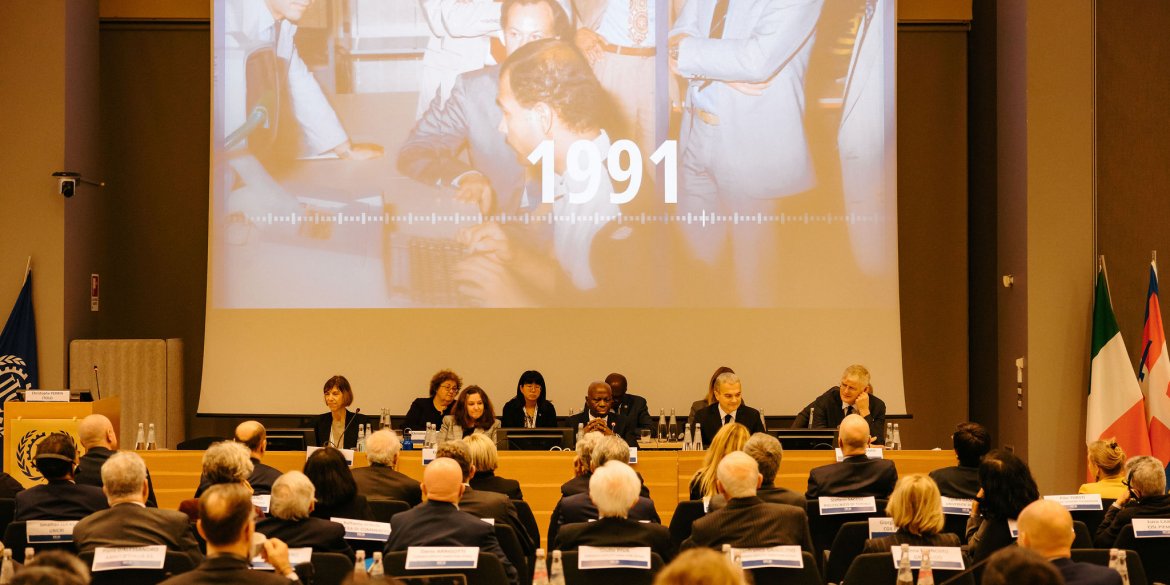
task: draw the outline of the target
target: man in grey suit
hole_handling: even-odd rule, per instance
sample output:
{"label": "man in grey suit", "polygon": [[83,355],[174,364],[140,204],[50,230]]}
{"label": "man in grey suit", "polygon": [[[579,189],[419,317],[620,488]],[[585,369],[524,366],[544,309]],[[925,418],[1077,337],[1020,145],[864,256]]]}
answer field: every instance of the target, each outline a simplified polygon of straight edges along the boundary
{"label": "man in grey suit", "polygon": [[373,433],[366,440],[366,447],[369,466],[351,470],[353,477],[358,487],[358,492],[370,499],[389,499],[403,501],[412,507],[421,503],[421,492],[419,482],[395,469],[398,459],[401,444],[394,432],[387,428]]}
{"label": "man in grey suit", "polygon": [[187,554],[193,567],[203,562],[203,556],[191,530],[188,518],[184,513],[173,510],[146,507],[149,485],[146,478],[146,466],[139,454],[129,451],[120,451],[111,456],[101,468],[103,488],[111,508],[94,513],[78,522],[73,531],[74,541],[79,552],[93,551],[97,547],[122,547],[156,545],[165,545],[169,551]]}
{"label": "man in grey suit", "polygon": [[816,183],[803,126],[804,104],[804,78],[823,0],[746,0],[729,9],[729,0],[686,0],[670,34],[670,69],[688,81],[679,142],[680,165],[678,214],[750,216],[750,222],[696,222],[683,229],[693,255],[704,264],[715,265],[730,238],[736,284],[741,303],[758,306],[773,303],[778,289],[779,224],[758,217],[778,212],[778,199],[806,191]]}

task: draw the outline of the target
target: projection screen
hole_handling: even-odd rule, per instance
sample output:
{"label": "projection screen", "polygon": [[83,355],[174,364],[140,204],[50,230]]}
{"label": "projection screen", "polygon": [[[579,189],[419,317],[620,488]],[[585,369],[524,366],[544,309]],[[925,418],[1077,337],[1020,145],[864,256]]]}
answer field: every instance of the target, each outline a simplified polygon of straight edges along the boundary
{"label": "projection screen", "polygon": [[731,366],[742,378],[745,401],[770,415],[793,414],[839,380],[847,364],[864,363],[890,413],[905,413],[900,345],[895,174],[895,4],[887,0],[507,0],[215,0],[213,10],[213,107],[207,322],[199,413],[249,415],[322,413],[321,384],[334,373],[347,376],[362,410],[404,412],[412,399],[425,395],[431,374],[446,367],[487,390],[499,411],[523,370],[541,370],[560,413],[579,408],[589,382],[619,371],[652,408],[685,414],[718,366]]}

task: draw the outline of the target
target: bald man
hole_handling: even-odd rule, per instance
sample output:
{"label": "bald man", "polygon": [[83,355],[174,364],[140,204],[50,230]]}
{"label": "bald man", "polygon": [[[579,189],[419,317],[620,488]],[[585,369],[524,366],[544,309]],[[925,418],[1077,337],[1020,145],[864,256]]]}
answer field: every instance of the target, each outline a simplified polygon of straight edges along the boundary
{"label": "bald man", "polygon": [[[102,466],[119,448],[118,438],[111,422],[107,417],[99,414],[92,414],[82,419],[78,427],[78,434],[85,453],[79,460],[74,475],[75,484],[103,487],[101,472]],[[146,476],[148,491],[146,506],[158,508],[150,474],[148,470]]]}
{"label": "bald man", "polygon": [[[255,495],[266,495],[271,494],[272,485],[283,474],[277,469],[262,463],[261,460],[266,452],[266,429],[262,424],[256,421],[246,421],[239,424],[235,431],[234,440],[242,444],[250,450],[250,459],[253,465],[253,470],[248,479]],[[199,485],[194,497],[199,498],[204,491],[209,488],[212,484],[205,476],[201,476]]]}
{"label": "bald man", "polygon": [[838,441],[843,457],[841,462],[815,468],[810,472],[806,497],[810,499],[826,496],[845,497],[858,497],[873,496],[877,498],[888,498],[897,483],[897,472],[893,462],[885,459],[869,459],[866,455],[866,449],[870,442],[870,430],[868,421],[857,413],[844,418],[839,428]]}
{"label": "bald man", "polygon": [[495,555],[503,565],[509,582],[514,584],[518,582],[517,571],[504,554],[495,535],[493,526],[468,513],[458,510],[458,503],[464,492],[463,473],[459,464],[450,458],[438,457],[425,467],[420,487],[425,501],[410,510],[396,514],[391,519],[392,532],[384,552],[406,551],[410,546],[478,546],[481,552]]}
{"label": "bald man", "polygon": [[1071,561],[1071,546],[1074,540],[1073,520],[1067,509],[1056,502],[1040,499],[1027,506],[1018,516],[1018,546],[1031,550],[1053,563],[1063,576],[1066,585],[1121,585],[1122,581],[1119,573],[1106,567],[1082,562]]}

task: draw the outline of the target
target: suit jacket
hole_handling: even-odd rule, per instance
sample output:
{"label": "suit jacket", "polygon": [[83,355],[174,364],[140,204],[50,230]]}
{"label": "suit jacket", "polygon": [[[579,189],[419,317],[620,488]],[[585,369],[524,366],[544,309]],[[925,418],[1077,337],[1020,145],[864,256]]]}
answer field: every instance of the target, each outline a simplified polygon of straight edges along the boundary
{"label": "suit jacket", "polygon": [[469,482],[470,486],[477,491],[483,491],[494,492],[506,495],[513,500],[523,500],[523,496],[520,484],[517,480],[509,479],[496,476],[494,471],[477,471]]}
{"label": "suit jacket", "polygon": [[894,462],[886,459],[868,459],[864,454],[846,457],[840,462],[818,467],[811,470],[808,480],[808,487],[805,497],[809,499],[827,496],[846,497],[856,497],[873,496],[877,498],[888,498],[895,486],[898,477]]}
{"label": "suit jacket", "polygon": [[[503,428],[523,428],[525,419],[523,407],[525,400],[521,397],[514,397],[503,405],[501,420]],[[537,428],[557,427],[557,415],[554,405],[547,401],[538,401],[535,422]]]}
{"label": "suit jacket", "polygon": [[[719,403],[715,402],[702,410],[696,415],[696,422],[701,423],[704,446],[709,446],[718,432],[722,428],[723,424],[719,410]],[[758,410],[741,404],[734,414],[734,421],[746,427],[750,433],[765,432],[761,416]]]}
{"label": "suit jacket", "polygon": [[73,532],[75,545],[79,552],[93,551],[97,547],[121,547],[155,545],[165,545],[169,551],[184,553],[191,559],[193,566],[197,566],[204,558],[186,515],[178,511],[144,507],[131,503],[120,503],[111,508],[97,512],[79,521]]}
{"label": "suit jacket", "polygon": [[327,520],[332,517],[335,517],[374,521],[375,519],[365,494],[357,493],[354,498],[346,502],[342,502],[333,506],[324,506],[319,503],[312,512],[311,516]]}
{"label": "suit jacket", "polygon": [[862,553],[889,553],[891,548],[906,544],[916,546],[959,547],[961,544],[958,536],[954,534],[944,533],[929,535],[916,535],[899,529],[894,535],[866,539]]}
{"label": "suit jacket", "polygon": [[[812,428],[837,428],[844,418],[844,407],[840,395],[840,389],[835,385],[815,400],[810,406],[815,407],[812,423]],[[876,443],[885,444],[885,430],[886,408],[884,402],[876,396],[870,395],[870,414],[864,418],[869,424],[870,429],[869,434],[877,438]]]}
{"label": "suit jacket", "polygon": [[358,492],[368,499],[375,498],[399,500],[407,503],[412,507],[422,502],[420,483],[412,478],[395,470],[391,467],[376,463],[372,463],[367,467],[357,468],[352,470],[353,477],[358,487]]}
{"label": "suit jacket", "polygon": [[402,424],[402,429],[409,429],[413,431],[424,431],[427,423],[433,423],[437,429],[441,426],[443,417],[451,412],[455,403],[454,400],[445,412],[439,412],[434,408],[433,401],[430,397],[420,397],[413,401],[406,415]]}
{"label": "suit jacket", "polygon": [[739,548],[767,547],[782,545],[800,545],[803,551],[814,553],[806,512],[794,506],[766,503],[757,497],[732,498],[723,509],[709,513],[694,521],[691,536],[682,543],[681,550],[700,546],[718,549],[726,543]]}
{"label": "suit jacket", "polygon": [[[248,481],[253,490],[254,495],[270,495],[272,486],[275,481],[282,473],[277,469],[262,463],[258,458],[250,457],[254,467],[253,473],[249,476]],[[201,475],[200,483],[193,497],[198,498],[212,485],[205,476]]]}
{"label": "suit jacket", "polygon": [[[763,502],[792,505],[807,511],[807,500],[800,494],[782,487],[775,487],[773,484],[769,483],[761,486],[757,491],[757,495]],[[708,510],[716,510],[726,506],[726,500],[722,495],[716,494],[711,499],[708,505]],[[699,500],[702,496],[690,498],[693,500]]]}
{"label": "suit jacket", "polygon": [[88,485],[78,485],[73,482],[64,480],[51,480],[46,484],[32,487],[16,494],[14,521],[43,520],[79,520],[97,511],[108,509],[107,499],[101,488]]}
{"label": "suit jacket", "polygon": [[968,520],[966,531],[968,553],[974,562],[978,562],[988,557],[998,550],[1015,543],[1015,539],[1011,536],[1009,527],[1006,520],[1000,520],[978,516],[971,516]]}
{"label": "suit jacket", "polygon": [[[588,494],[584,493],[562,498],[558,504],[559,512],[559,522],[561,526],[592,520],[596,520],[599,516],[598,510]],[[646,520],[654,524],[661,524],[661,520],[657,512],[653,501],[646,497],[640,497],[628,512],[628,519],[635,521]]]}
{"label": "suit jacket", "polygon": [[292,581],[268,571],[257,571],[251,569],[249,560],[232,555],[222,554],[207,558],[204,562],[191,571],[174,576],[161,583],[168,585],[221,585],[227,583],[239,585],[289,585]]}
{"label": "suit jacket", "polygon": [[[591,473],[581,476],[577,476],[562,484],[561,489],[561,496],[564,498],[577,494],[588,494]],[[639,472],[638,476],[641,483],[640,496],[645,498],[649,498],[650,492]]]}
{"label": "suit jacket", "polygon": [[607,517],[591,522],[580,522],[563,526],[558,534],[553,548],[561,550],[575,550],[582,546],[611,547],[633,547],[648,546],[668,563],[672,560],[676,552],[668,529],[660,524],[644,523],[629,519]]}
{"label": "suit jacket", "polygon": [[618,414],[630,420],[637,429],[648,429],[653,430],[655,423],[649,412],[647,401],[643,397],[627,393],[623,397],[621,402],[616,404],[615,409]]}
{"label": "suit jacket", "polygon": [[519,517],[518,512],[510,498],[504,494],[488,491],[480,491],[469,487],[465,491],[459,503],[460,510],[480,518],[493,518],[496,522],[511,526],[516,533],[521,546],[526,555],[534,552],[539,542],[539,535],[529,535]]}
{"label": "suit jacket", "polygon": [[25,489],[23,485],[8,473],[0,472],[0,498],[14,498],[16,494],[24,490]]}
{"label": "suit jacket", "polygon": [[[439,432],[438,443],[463,439],[464,428],[455,422],[452,415],[447,415],[443,417],[441,426]],[[477,433],[486,434],[495,444],[496,440],[496,431],[501,427],[501,421],[497,418],[487,430],[478,427],[472,432]]]}
{"label": "suit jacket", "polygon": [[1107,567],[1083,562],[1075,562],[1068,558],[1058,558],[1051,561],[1060,572],[1064,580],[1065,585],[1122,585],[1122,579],[1118,572]]}
{"label": "suit jacket", "polygon": [[951,466],[934,470],[929,473],[929,477],[935,481],[943,497],[974,499],[980,488],[978,476],[978,467]]}
{"label": "suit jacket", "polygon": [[[347,409],[345,413],[345,428],[342,446],[332,445],[338,448],[352,449],[356,448],[358,435],[358,425],[369,423],[369,417],[352,412]],[[316,418],[314,425],[317,446],[324,447],[329,445],[332,423],[332,413],[326,412]]]}
{"label": "suit jacket", "polygon": [[[611,427],[614,433],[626,441],[629,446],[637,446],[638,430],[636,426],[628,419],[611,411],[606,416],[607,421]],[[576,429],[580,423],[587,425],[590,421],[590,414],[587,410],[573,415],[565,420],[565,426]]]}
{"label": "suit jacket", "polygon": [[475,516],[459,509],[451,503],[434,501],[428,501],[412,509],[395,515],[391,518],[392,532],[385,546],[385,552],[404,551],[411,546],[478,546],[482,552],[493,554],[500,560],[511,583],[517,583],[517,572],[501,548],[492,527]]}
{"label": "suit jacket", "polygon": [[1170,495],[1144,497],[1140,500],[1129,499],[1120,509],[1113,505],[1109,506],[1095,534],[1094,543],[1097,548],[1108,548],[1112,547],[1125,526],[1132,524],[1132,518],[1170,518]]}
{"label": "suit jacket", "polygon": [[270,538],[277,538],[286,543],[289,548],[297,548],[310,547],[315,552],[338,553],[346,555],[352,562],[355,557],[354,551],[345,540],[345,529],[341,524],[318,518],[310,517],[299,520],[287,520],[270,516],[255,523],[255,530]]}
{"label": "suit jacket", "polygon": [[[80,485],[89,485],[101,488],[103,484],[100,471],[105,462],[115,451],[102,447],[94,447],[87,450],[85,455],[81,457],[75,471],[74,482]],[[152,480],[148,469],[147,474],[148,490],[147,507],[157,507],[157,501],[153,487]]]}

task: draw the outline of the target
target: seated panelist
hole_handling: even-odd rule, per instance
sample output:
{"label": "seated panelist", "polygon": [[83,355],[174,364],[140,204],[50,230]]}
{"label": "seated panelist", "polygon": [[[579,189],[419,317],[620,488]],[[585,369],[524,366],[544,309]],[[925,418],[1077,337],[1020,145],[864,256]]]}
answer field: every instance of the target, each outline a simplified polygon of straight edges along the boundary
{"label": "seated panelist", "polygon": [[405,417],[402,428],[414,431],[424,431],[427,423],[434,424],[437,429],[442,425],[444,416],[451,414],[454,406],[456,397],[462,387],[462,379],[454,372],[448,369],[443,369],[432,376],[429,387],[429,396],[415,399],[412,403]]}
{"label": "seated panelist", "polygon": [[546,397],[547,388],[542,374],[535,370],[524,371],[518,381],[516,395],[502,406],[502,426],[506,428],[541,428],[557,426],[556,411],[553,405]]}
{"label": "seated panelist", "polygon": [[[803,409],[794,420],[793,428],[838,428],[845,417],[851,414],[857,414],[863,417],[869,425],[869,433],[875,444],[885,444],[885,429],[886,407],[881,399],[873,395],[869,372],[863,365],[851,365],[845,369],[839,385],[831,388]],[[811,421],[809,412],[812,408]]]}
{"label": "seated panelist", "polygon": [[595,381],[589,385],[586,397],[586,410],[566,419],[566,425],[572,428],[577,428],[579,424],[584,426],[585,433],[597,431],[605,435],[616,435],[622,438],[630,446],[636,446],[638,430],[631,420],[621,416],[611,410],[613,404],[612,391],[609,385],[603,382]]}
{"label": "seated panelist", "polygon": [[348,410],[354,399],[350,384],[344,376],[337,375],[330,378],[325,382],[323,390],[325,404],[330,411],[318,416],[314,424],[317,444],[322,447],[329,446],[340,449],[355,449],[357,444],[358,426],[364,423],[366,418]]}
{"label": "seated panelist", "polygon": [[443,417],[438,442],[443,442],[459,440],[466,436],[478,433],[486,434],[494,443],[496,439],[496,431],[500,426],[500,421],[496,418],[492,404],[485,391],[478,386],[472,385],[463,390],[456,401],[451,414]]}
{"label": "seated panelist", "polygon": [[721,428],[732,423],[738,423],[746,427],[749,435],[758,432],[766,432],[759,411],[743,404],[741,379],[734,373],[725,372],[715,378],[715,402],[698,412],[695,417],[695,422],[700,423],[702,436],[704,445],[710,445]]}

